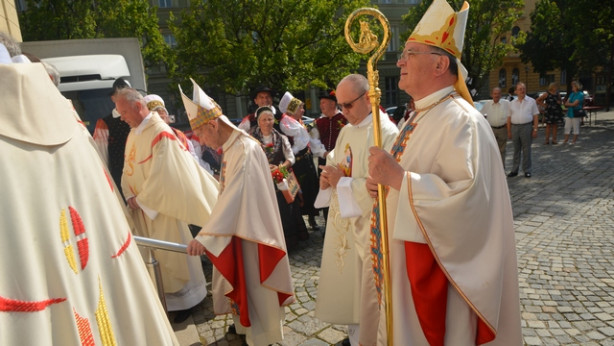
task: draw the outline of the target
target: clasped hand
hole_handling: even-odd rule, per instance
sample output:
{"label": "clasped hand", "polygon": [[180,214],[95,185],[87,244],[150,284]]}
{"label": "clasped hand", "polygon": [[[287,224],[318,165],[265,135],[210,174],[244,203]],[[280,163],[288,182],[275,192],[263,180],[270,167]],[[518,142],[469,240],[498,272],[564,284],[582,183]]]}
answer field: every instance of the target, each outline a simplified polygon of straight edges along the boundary
{"label": "clasped hand", "polygon": [[339,181],[344,175],[343,170],[339,166],[325,165],[320,165],[319,167],[322,171],[320,175],[320,189],[326,189],[329,187],[336,187]]}

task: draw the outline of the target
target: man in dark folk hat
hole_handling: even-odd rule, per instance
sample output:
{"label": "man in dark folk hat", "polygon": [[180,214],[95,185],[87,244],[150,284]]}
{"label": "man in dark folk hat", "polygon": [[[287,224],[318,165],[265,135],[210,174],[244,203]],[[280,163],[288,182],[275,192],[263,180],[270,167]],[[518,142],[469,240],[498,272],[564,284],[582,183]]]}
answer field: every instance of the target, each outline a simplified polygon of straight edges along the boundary
{"label": "man in dark folk hat", "polygon": [[[278,123],[282,116],[281,112],[273,106],[273,91],[270,87],[264,86],[260,86],[256,88],[253,94],[253,102],[258,106],[255,108],[266,107],[270,107],[273,111],[276,121],[275,128],[279,131],[279,127]],[[255,112],[251,112],[244,117],[238,127],[240,129],[244,130],[249,133],[257,126]]]}

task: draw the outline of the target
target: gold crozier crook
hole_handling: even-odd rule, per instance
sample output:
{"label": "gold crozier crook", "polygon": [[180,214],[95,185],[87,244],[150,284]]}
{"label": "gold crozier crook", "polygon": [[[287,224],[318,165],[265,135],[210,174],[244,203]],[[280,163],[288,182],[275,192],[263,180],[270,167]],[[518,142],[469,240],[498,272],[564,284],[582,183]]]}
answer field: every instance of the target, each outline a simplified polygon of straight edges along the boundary
{"label": "gold crozier crook", "polygon": [[[379,110],[381,91],[379,88],[379,73],[375,67],[377,62],[384,53],[387,46],[390,40],[390,29],[388,20],[379,10],[371,8],[361,8],[354,11],[347,19],[345,25],[345,37],[347,42],[355,52],[362,54],[368,54],[377,47],[377,50],[371,56],[367,63],[367,76],[370,88],[369,92],[372,108],[374,138],[375,146],[381,148],[382,144],[380,124],[380,115]],[[378,187],[378,197],[381,241],[382,263],[382,271],[384,303],[386,320],[387,344],[392,345],[393,341],[392,312],[390,278],[389,253],[386,209],[385,188],[381,183]],[[369,23],[365,21],[360,21],[360,33],[359,42],[355,43],[352,38],[350,32],[352,22],[360,15],[370,15],[376,18],[380,23],[383,29],[384,36],[382,42],[377,46],[378,42],[378,36],[372,33],[369,27]]]}

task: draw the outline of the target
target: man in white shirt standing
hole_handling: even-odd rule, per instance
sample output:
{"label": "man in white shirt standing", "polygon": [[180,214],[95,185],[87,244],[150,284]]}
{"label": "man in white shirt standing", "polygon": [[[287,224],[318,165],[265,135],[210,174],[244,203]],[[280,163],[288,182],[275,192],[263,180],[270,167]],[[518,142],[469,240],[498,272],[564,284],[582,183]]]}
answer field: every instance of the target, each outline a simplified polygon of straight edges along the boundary
{"label": "man in white shirt standing", "polygon": [[520,163],[521,149],[522,151],[522,166],[525,177],[531,178],[531,150],[532,138],[537,138],[538,120],[539,111],[534,99],[526,95],[526,85],[520,81],[515,88],[517,99],[510,102],[510,116],[507,121],[508,138],[513,140],[514,151],[513,158],[513,165],[508,177],[514,177],[518,175]]}
{"label": "man in white shirt standing", "polygon": [[505,157],[506,145],[508,137],[508,128],[507,124],[510,113],[510,101],[501,98],[501,90],[498,86],[492,89],[491,95],[492,100],[486,103],[483,107],[481,111],[486,118],[491,127],[496,139],[502,159],[503,166],[505,169]]}

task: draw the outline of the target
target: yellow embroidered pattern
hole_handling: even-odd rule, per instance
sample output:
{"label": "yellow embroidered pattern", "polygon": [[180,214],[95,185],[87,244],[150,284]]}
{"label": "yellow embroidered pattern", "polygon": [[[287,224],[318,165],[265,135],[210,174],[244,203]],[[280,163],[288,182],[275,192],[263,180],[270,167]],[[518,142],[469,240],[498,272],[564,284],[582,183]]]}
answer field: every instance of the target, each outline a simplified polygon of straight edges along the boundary
{"label": "yellow embroidered pattern", "polygon": [[61,240],[64,245],[64,253],[67,261],[71,269],[77,274],[78,272],[76,260],[74,254],[73,247],[69,240],[70,236],[69,228],[65,210],[62,208],[60,218],[60,232]]}
{"label": "yellow embroidered pattern", "polygon": [[134,165],[136,157],[136,149],[134,145],[135,144],[133,144],[130,149],[127,160],[127,162],[129,169],[124,169],[124,173],[128,176],[132,176],[134,173]]}
{"label": "yellow embroidered pattern", "polygon": [[116,346],[117,344],[114,335],[107,309],[106,303],[104,299],[103,289],[99,279],[99,301],[98,306],[95,313],[97,323],[103,346]]}
{"label": "yellow embroidered pattern", "polygon": [[335,252],[336,262],[339,272],[342,273],[345,265],[345,258],[348,252],[351,248],[350,242],[347,238],[348,236],[350,223],[348,218],[343,218],[340,213],[339,208],[339,203],[336,191],[332,194],[331,199],[329,217],[332,221],[335,227],[333,230],[335,232],[336,242],[336,248]]}

